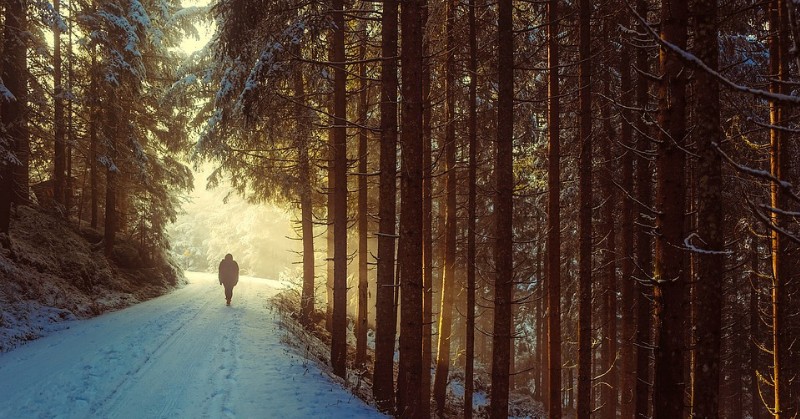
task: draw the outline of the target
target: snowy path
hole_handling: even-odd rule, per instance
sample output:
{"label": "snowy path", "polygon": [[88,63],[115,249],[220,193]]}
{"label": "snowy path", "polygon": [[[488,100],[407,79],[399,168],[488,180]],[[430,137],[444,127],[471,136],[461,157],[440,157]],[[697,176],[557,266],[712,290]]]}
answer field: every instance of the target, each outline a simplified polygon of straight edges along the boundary
{"label": "snowy path", "polygon": [[71,324],[70,328],[30,343],[0,357],[0,418],[367,418],[383,416],[331,381],[311,363],[304,365],[303,360],[283,345],[273,316],[265,307],[265,299],[276,292],[277,282],[243,278],[234,291],[233,305],[226,308],[222,289],[210,274],[189,274],[190,284],[173,293],[118,312]]}

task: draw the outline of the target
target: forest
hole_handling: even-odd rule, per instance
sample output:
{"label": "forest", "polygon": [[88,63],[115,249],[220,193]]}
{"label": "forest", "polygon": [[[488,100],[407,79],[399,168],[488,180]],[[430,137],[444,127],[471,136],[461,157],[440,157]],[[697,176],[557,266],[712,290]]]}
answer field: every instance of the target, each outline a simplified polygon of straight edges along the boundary
{"label": "forest", "polygon": [[[10,229],[23,205],[54,214],[64,222],[102,231],[102,251],[111,256],[121,237],[138,243],[144,259],[171,248],[178,256],[190,246],[174,224],[194,183],[192,169],[206,163],[214,167],[203,182],[210,188],[224,183],[249,203],[277,205],[292,216],[297,252],[297,317],[307,329],[326,335],[334,374],[363,376],[380,411],[403,418],[516,416],[522,400],[533,400],[549,418],[792,418],[800,414],[800,125],[800,3],[796,0],[439,0],[217,0],[187,7],[175,0],[0,0],[0,247],[13,246]],[[187,54],[179,46],[185,38],[197,38],[202,24],[214,32],[205,47]],[[476,387],[487,388],[489,407],[473,410]],[[458,378],[464,394],[455,398],[447,385]],[[227,217],[217,209],[211,221]]]}

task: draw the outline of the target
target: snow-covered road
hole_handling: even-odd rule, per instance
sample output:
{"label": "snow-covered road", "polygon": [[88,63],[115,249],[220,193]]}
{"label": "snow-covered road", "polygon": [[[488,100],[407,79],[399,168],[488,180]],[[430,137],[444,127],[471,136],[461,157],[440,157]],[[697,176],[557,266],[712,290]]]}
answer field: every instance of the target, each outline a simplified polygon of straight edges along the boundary
{"label": "snow-covered road", "polygon": [[170,294],[127,309],[88,320],[73,322],[69,328],[0,355],[0,418],[361,418],[384,417],[332,381],[312,363],[308,363],[279,341],[283,331],[278,329],[275,316],[265,307],[265,299],[276,292],[279,284],[274,281],[243,278],[234,291],[233,306],[225,306],[223,291],[213,275],[191,273],[187,286]]}

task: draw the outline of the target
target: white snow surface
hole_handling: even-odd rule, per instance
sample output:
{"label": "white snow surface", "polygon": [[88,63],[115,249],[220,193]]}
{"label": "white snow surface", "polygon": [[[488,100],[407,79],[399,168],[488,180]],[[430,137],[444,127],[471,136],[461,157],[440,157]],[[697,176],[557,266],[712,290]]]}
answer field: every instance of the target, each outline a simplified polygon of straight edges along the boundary
{"label": "white snow surface", "polygon": [[303,359],[295,349],[287,347],[280,338],[287,332],[278,328],[279,317],[268,308],[266,300],[284,286],[278,281],[243,277],[235,288],[232,305],[227,307],[215,274],[187,273],[189,284],[174,292],[126,309],[87,320],[70,321],[67,328],[0,355],[0,418],[374,418],[385,417],[343,388],[313,363]]}

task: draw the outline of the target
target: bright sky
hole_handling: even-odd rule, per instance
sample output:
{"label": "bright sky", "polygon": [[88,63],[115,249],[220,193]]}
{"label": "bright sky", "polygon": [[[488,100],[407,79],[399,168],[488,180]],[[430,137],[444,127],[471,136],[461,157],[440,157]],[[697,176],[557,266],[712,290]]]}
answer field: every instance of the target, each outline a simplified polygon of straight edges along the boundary
{"label": "bright sky", "polygon": [[[180,46],[181,50],[188,55],[197,51],[207,44],[213,33],[214,29],[213,24],[206,22],[197,23],[198,31],[200,36],[197,40],[193,37],[185,37]],[[182,7],[187,7],[206,6],[210,4],[210,0],[186,0],[182,2]]]}

